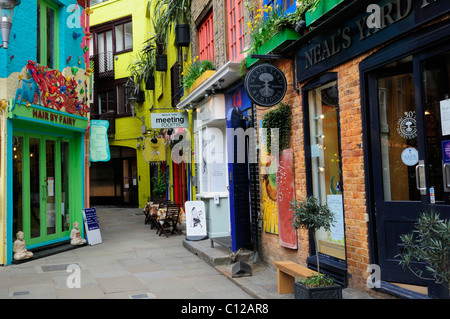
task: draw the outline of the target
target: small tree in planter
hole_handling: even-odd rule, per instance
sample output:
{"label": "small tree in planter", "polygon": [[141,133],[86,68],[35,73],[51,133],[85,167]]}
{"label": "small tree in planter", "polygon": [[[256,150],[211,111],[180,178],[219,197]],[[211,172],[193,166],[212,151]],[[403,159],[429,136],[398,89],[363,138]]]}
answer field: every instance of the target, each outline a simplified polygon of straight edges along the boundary
{"label": "small tree in planter", "polygon": [[[440,219],[439,214],[432,211],[429,213],[422,213],[415,225],[416,229],[410,233],[399,236],[405,248],[395,257],[400,257],[400,265],[411,270],[413,274],[420,278],[427,280],[433,280],[435,284],[446,289],[439,290],[439,286],[435,288],[438,290],[436,294],[432,291],[430,296],[440,298],[449,298],[450,292],[450,220],[444,220]],[[423,270],[413,264],[416,263],[425,263],[425,268],[429,274],[424,274]]]}
{"label": "small tree in planter", "polygon": [[[310,298],[342,298],[342,289],[339,285],[335,285],[332,278],[329,278],[320,273],[319,250],[318,244],[316,238],[316,231],[322,228],[327,231],[329,231],[331,226],[335,220],[334,215],[329,209],[327,205],[320,204],[319,200],[311,196],[302,201],[295,200],[290,203],[291,207],[291,211],[293,211],[292,226],[296,229],[303,228],[308,230],[312,233],[314,241],[316,245],[317,275],[310,276],[304,280],[300,279],[296,284],[296,297],[300,295]],[[322,290],[322,287],[334,287],[331,289]],[[318,292],[318,296],[314,297],[314,290]],[[304,290],[298,292],[298,289]]]}

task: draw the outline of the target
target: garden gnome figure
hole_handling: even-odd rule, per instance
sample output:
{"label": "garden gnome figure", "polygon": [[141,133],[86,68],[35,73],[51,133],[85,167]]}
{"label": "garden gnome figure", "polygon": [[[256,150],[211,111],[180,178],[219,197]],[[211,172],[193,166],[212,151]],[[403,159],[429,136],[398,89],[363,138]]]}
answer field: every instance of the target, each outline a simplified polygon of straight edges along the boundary
{"label": "garden gnome figure", "polygon": [[24,234],[22,231],[18,231],[16,235],[16,240],[14,243],[13,247],[14,257],[13,255],[14,260],[22,260],[31,258],[34,254],[31,252],[27,251],[26,246],[24,239]]}
{"label": "garden gnome figure", "polygon": [[81,237],[79,229],[79,224],[78,222],[74,222],[72,231],[70,236],[71,240],[70,244],[73,245],[82,245],[86,243],[86,240],[82,238]]}

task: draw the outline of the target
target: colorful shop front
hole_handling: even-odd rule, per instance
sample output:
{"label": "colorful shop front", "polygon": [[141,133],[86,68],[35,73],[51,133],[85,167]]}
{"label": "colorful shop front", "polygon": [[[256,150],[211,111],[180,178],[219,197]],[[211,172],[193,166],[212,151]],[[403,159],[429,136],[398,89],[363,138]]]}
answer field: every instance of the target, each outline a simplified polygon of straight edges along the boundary
{"label": "colorful shop front", "polygon": [[[80,91],[84,88],[74,77],[64,76],[57,70],[45,71],[39,66],[29,62],[27,67],[35,75],[42,71],[46,73],[46,78],[38,79],[39,97],[36,93],[33,103],[21,99],[27,94],[19,88],[15,97],[22,96],[18,101],[11,99],[7,121],[7,167],[6,258],[8,264],[13,263],[13,245],[18,231],[23,231],[27,250],[69,240],[72,226],[75,221],[79,222],[82,232],[82,210],[85,206],[85,137],[88,126],[88,108]],[[56,91],[50,92],[44,86],[45,82]]]}
{"label": "colorful shop front", "polygon": [[[298,41],[297,68],[298,80],[302,93],[302,106],[305,135],[304,140],[307,195],[314,195],[330,205],[330,191],[337,188],[337,183],[330,183],[328,169],[338,157],[342,165],[337,168],[341,171],[339,192],[343,197],[340,205],[343,240],[341,253],[335,249],[336,244],[319,246],[320,267],[357,289],[368,290],[365,279],[369,276],[368,269],[376,269],[374,276],[378,276],[380,290],[403,297],[411,295],[411,290],[420,291],[425,295],[434,296],[433,286],[400,265],[398,256],[402,251],[401,235],[411,232],[421,213],[435,211],[444,219],[450,218],[449,148],[450,70],[449,23],[450,5],[446,1],[379,0],[373,12],[365,11],[372,1],[358,1],[331,15],[324,16],[311,25],[320,26],[307,33]],[[310,256],[306,262],[314,268],[314,260]],[[335,132],[329,131],[332,117]],[[398,284],[409,287],[407,293]],[[334,144],[330,139],[333,135],[336,139]],[[424,296],[416,293],[413,298]],[[330,149],[331,144],[339,148]]]}
{"label": "colorful shop front", "polygon": [[[251,104],[245,92],[243,84],[238,74],[239,70],[239,63],[228,62],[178,104],[178,108],[196,109],[193,114],[194,164],[192,181],[195,191],[193,200],[200,200],[205,203],[207,230],[207,237],[235,251],[252,243],[251,222],[249,198],[249,163],[246,148],[242,147],[244,154],[236,152],[238,142],[245,141],[245,131],[248,125],[248,114]],[[235,159],[241,155],[245,156],[239,163]],[[238,128],[242,129],[239,133],[235,133]]]}

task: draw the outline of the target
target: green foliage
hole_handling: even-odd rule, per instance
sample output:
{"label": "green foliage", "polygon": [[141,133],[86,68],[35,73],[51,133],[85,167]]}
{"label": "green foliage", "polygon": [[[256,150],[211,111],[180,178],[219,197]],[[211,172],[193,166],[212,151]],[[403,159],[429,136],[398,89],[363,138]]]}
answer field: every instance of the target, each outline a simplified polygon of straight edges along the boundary
{"label": "green foliage", "polygon": [[158,174],[156,177],[152,177],[151,182],[152,180],[152,195],[155,196],[162,196],[165,194],[166,190],[166,178],[165,173],[160,170],[158,170]]}
{"label": "green foliage", "polygon": [[304,18],[306,11],[315,9],[320,0],[303,0],[298,4],[295,12],[284,15],[281,11],[281,7],[273,7],[265,5],[264,8],[255,10],[255,8],[247,2],[245,4],[249,11],[256,13],[253,22],[248,22],[249,31],[252,41],[250,48],[244,52],[254,53],[258,48],[272,38],[277,33],[286,28],[295,29],[296,25]]}
{"label": "green foliage", "polygon": [[[400,257],[400,263],[404,268],[408,268],[417,276],[423,279],[432,280],[439,284],[443,284],[450,290],[449,284],[450,278],[450,220],[444,220],[440,219],[439,214],[432,211],[429,213],[422,213],[415,225],[415,229],[410,233],[399,236],[404,245],[404,249],[400,254],[395,257]],[[425,263],[425,268],[433,278],[424,277],[423,271],[415,267],[413,263]]]}
{"label": "green foliage", "polygon": [[306,200],[300,201],[296,199],[289,203],[293,212],[292,225],[295,229],[304,228],[309,230],[314,233],[321,228],[329,232],[331,226],[334,221],[334,214],[331,212],[326,204],[322,205],[317,198],[311,196],[304,199]]}
{"label": "green foliage", "polygon": [[318,274],[320,275],[312,275],[305,278],[305,279],[301,278],[297,278],[297,281],[304,286],[309,287],[307,288],[327,287],[333,286],[334,282],[333,278],[327,277],[322,274]]}
{"label": "green foliage", "polygon": [[172,28],[174,24],[190,24],[191,16],[191,0],[152,0],[155,4],[155,8],[161,8],[161,7],[165,8],[164,20],[168,21],[167,22],[169,27]]}
{"label": "green foliage", "polygon": [[147,81],[148,77],[154,76],[154,52],[150,52],[145,50],[138,52],[134,61],[128,65],[128,71],[130,71],[130,77],[126,84],[127,87],[131,88],[132,92],[136,95],[138,94],[142,83]]}
{"label": "green foliage", "polygon": [[182,73],[183,77],[183,86],[186,90],[190,89],[193,84],[197,78],[198,78],[207,70],[214,70],[214,66],[212,62],[209,60],[197,60],[197,56],[192,63],[185,63],[184,70]]}
{"label": "green foliage", "polygon": [[278,135],[279,151],[289,148],[291,132],[291,108],[288,104],[280,103],[278,107],[264,114],[262,121],[262,128],[267,128],[267,146],[268,152],[271,152],[271,147],[272,139],[271,128],[278,128],[279,136]]}
{"label": "green foliage", "polygon": [[317,198],[312,196],[300,201],[295,199],[290,202],[291,209],[289,210],[293,211],[293,218],[291,219],[292,225],[295,229],[304,228],[309,230],[313,236],[316,247],[316,251],[317,271],[320,276],[319,255],[315,232],[321,228],[326,231],[330,230],[332,224],[335,222],[334,213],[330,211],[326,204],[322,205]]}

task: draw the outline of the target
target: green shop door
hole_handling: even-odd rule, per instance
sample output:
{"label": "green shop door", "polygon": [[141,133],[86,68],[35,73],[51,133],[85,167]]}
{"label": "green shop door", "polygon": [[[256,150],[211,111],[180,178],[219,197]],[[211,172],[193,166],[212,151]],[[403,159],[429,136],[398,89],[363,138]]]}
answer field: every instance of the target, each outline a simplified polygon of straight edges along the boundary
{"label": "green shop door", "polygon": [[27,246],[34,246],[46,242],[50,242],[69,235],[70,225],[70,194],[69,175],[71,139],[27,133],[16,133],[13,138],[13,161],[13,183],[14,187],[13,204],[14,223],[13,228],[14,236],[18,230],[23,230]]}

